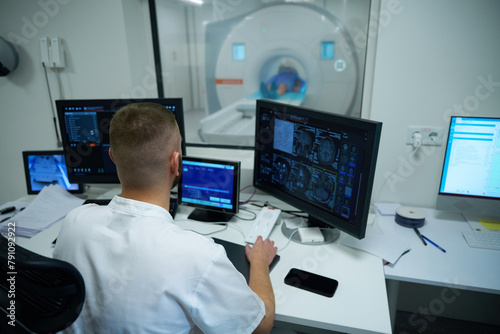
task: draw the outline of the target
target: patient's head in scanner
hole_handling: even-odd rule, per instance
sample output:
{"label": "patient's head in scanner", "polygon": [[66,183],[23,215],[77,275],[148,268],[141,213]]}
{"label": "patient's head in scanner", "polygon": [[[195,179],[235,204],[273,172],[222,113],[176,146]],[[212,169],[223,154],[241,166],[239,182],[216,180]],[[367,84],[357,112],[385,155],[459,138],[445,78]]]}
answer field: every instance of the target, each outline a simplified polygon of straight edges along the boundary
{"label": "patient's head in scanner", "polygon": [[276,99],[282,96],[288,92],[293,92],[297,93],[301,91],[305,83],[305,82],[299,75],[297,70],[289,59],[284,59],[281,63],[278,69],[278,73],[272,76],[266,83],[262,82],[260,86],[260,90],[262,97],[272,99]]}

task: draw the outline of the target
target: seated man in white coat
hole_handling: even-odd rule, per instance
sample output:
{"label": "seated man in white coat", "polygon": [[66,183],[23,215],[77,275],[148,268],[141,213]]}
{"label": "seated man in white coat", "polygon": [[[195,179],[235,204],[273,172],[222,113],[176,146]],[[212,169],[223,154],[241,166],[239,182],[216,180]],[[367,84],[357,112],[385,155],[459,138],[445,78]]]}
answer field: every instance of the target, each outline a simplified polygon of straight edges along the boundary
{"label": "seated man in white coat", "polygon": [[66,332],[77,333],[268,333],[273,326],[275,308],[274,295],[269,276],[269,266],[277,252],[272,241],[259,238],[253,247],[247,246],[246,251],[250,266],[249,285],[228,259],[223,247],[215,244],[211,239],[177,227],[169,213],[170,190],[179,180],[182,162],[181,137],[174,115],[163,106],[151,103],[138,103],[123,107],[113,117],[110,127],[110,156],[115,163],[123,191],[106,206],[85,205],[70,212],[64,219],[53,256],[71,263],[82,273],[86,286],[86,299],[80,316]]}

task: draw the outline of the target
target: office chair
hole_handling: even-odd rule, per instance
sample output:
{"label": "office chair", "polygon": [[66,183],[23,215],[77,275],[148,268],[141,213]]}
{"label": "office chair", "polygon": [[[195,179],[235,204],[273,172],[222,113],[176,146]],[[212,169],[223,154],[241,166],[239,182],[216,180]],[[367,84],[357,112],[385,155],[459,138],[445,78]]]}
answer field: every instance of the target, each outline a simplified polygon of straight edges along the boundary
{"label": "office chair", "polygon": [[[83,306],[85,294],[85,286],[82,276],[74,266],[67,262],[39,255],[11,242],[0,234],[0,309],[6,314],[0,313],[0,333],[54,333],[64,329],[73,323],[79,315]],[[15,315],[15,326],[11,325],[13,319]]]}

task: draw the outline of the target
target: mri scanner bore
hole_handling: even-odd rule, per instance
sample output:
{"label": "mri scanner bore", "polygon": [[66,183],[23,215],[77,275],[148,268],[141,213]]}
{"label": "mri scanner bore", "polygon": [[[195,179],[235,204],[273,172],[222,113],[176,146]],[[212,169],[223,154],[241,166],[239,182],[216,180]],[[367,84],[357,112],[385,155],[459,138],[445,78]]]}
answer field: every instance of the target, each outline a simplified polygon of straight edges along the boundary
{"label": "mri scanner bore", "polygon": [[[359,102],[355,111],[354,104],[356,98],[360,98],[358,58],[351,37],[340,20],[331,13],[320,7],[303,4],[293,4],[281,3],[262,7],[248,14],[227,20],[208,23],[205,28],[206,42],[205,59],[206,63],[207,111],[208,116],[201,120],[198,133],[201,139],[207,143],[246,145],[253,146],[254,142],[255,121],[254,114],[257,99],[274,99],[284,103],[317,108],[344,115],[359,116]],[[307,133],[302,133],[305,147],[309,139]],[[335,143],[323,143],[326,147]]]}

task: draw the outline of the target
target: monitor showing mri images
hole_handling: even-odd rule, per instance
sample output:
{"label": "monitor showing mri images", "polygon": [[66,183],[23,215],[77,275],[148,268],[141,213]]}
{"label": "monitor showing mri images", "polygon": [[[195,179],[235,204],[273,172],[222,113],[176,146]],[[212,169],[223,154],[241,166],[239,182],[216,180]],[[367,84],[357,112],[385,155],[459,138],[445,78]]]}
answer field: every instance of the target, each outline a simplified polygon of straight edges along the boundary
{"label": "monitor showing mri images", "polygon": [[338,228],[360,239],[364,237],[369,209],[382,123],[333,114],[311,109],[264,100],[258,100],[256,114],[254,170],[253,184],[256,188],[264,191],[302,211],[308,215],[307,225],[317,227]]}
{"label": "monitor showing mri images", "polygon": [[269,110],[269,113],[261,113],[260,126],[268,129],[274,136],[271,149],[267,152],[260,155],[266,160],[261,162],[262,177],[266,173],[269,182],[281,188],[297,197],[307,201],[314,205],[335,213],[340,216],[348,218],[354,214],[355,201],[351,199],[357,195],[357,188],[361,171],[359,165],[363,163],[362,158],[358,156],[358,149],[365,142],[364,133],[357,133],[351,129],[335,127],[325,122],[317,122],[311,118],[306,117],[300,118],[287,115],[278,115]]}

